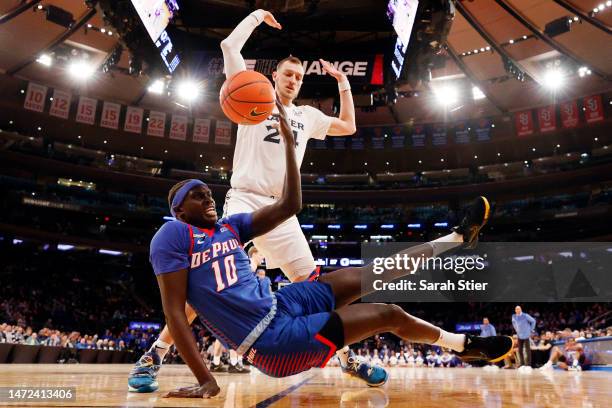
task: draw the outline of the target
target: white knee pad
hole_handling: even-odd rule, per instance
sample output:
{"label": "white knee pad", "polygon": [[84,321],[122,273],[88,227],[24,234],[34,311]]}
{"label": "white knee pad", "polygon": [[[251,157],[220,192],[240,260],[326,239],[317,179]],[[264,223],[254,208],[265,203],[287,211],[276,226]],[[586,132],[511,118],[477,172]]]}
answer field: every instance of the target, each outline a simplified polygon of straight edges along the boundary
{"label": "white knee pad", "polygon": [[281,265],[281,269],[283,272],[291,282],[298,282],[307,280],[315,269],[316,268],[314,260],[311,254],[310,256],[301,257],[296,259],[291,262]]}

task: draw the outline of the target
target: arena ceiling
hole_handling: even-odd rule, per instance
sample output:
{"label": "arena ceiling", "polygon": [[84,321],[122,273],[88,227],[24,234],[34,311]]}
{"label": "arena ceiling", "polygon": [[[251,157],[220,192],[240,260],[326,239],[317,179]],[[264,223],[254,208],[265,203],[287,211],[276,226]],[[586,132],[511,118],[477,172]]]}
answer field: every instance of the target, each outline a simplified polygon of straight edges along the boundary
{"label": "arena ceiling", "polygon": [[[445,64],[432,71],[432,81],[415,87],[406,83],[399,84],[399,93],[418,92],[418,96],[399,98],[395,105],[377,108],[375,112],[357,112],[360,125],[455,120],[481,116],[491,116],[612,90],[612,48],[610,38],[612,22],[612,3],[598,0],[474,0],[457,2],[455,17],[442,56]],[[128,75],[129,52],[123,52],[116,68],[106,73],[99,72],[87,82],[77,83],[68,75],[62,62],[47,67],[36,60],[43,54],[54,52],[67,58],[85,53],[92,64],[100,67],[121,40],[104,21],[100,8],[89,9],[84,1],[68,0],[29,1],[5,0],[0,3],[0,61],[1,81],[30,80],[97,98],[169,111],[185,109],[168,98],[146,92],[153,77]],[[174,24],[185,36],[190,44],[212,48],[254,7],[264,6],[272,10],[284,26],[283,32],[259,29],[246,46],[245,53],[284,56],[289,53],[296,55],[306,52],[330,59],[335,52],[354,53],[357,58],[362,53],[382,52],[384,47],[391,47],[392,27],[385,18],[386,0],[260,0],[254,1],[194,0],[178,2],[182,9]],[[556,64],[572,68],[564,87],[553,93],[542,86],[547,70]],[[75,22],[70,29],[46,20],[44,12],[36,9],[38,5],[59,7],[73,14]],[[459,87],[461,95],[457,103],[443,108],[436,102],[435,92],[449,84]],[[560,18],[572,19],[571,30],[551,38],[543,32],[547,23]],[[192,110],[218,113],[217,89],[210,89]],[[528,79],[524,82],[517,81],[504,66],[504,58],[523,71]],[[486,97],[476,100],[471,96],[472,86],[477,86]],[[324,108],[331,107],[331,100],[322,95],[319,101]],[[578,67],[586,67],[592,74],[579,76]],[[601,4],[603,10],[592,13]],[[25,11],[16,13],[21,6]]]}

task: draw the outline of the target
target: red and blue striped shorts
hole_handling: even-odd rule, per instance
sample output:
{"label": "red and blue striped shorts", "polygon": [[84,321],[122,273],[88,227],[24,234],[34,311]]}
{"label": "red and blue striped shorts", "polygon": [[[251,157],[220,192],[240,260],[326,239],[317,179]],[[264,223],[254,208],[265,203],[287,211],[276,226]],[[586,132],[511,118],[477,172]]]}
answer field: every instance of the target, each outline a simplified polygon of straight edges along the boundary
{"label": "red and blue striped shorts", "polygon": [[277,303],[277,312],[271,323],[249,350],[245,354],[247,360],[265,374],[275,377],[283,377],[293,375],[307,370],[313,367],[324,367],[336,350],[336,346],[318,333],[327,322],[335,306],[335,301],[330,285],[316,281],[295,283],[284,287],[276,293]]}

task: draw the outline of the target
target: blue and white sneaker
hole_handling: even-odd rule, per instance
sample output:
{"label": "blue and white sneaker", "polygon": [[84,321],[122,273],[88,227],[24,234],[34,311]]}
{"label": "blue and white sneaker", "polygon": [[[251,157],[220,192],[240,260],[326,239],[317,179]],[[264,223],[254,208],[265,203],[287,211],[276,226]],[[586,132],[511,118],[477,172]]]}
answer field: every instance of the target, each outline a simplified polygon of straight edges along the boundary
{"label": "blue and white sneaker", "polygon": [[351,352],[348,358],[348,364],[345,366],[341,365],[342,372],[362,380],[370,387],[378,387],[384,385],[388,378],[388,374],[384,368],[369,363],[360,359]]}
{"label": "blue and white sneaker", "polygon": [[150,393],[158,390],[159,386],[156,378],[161,367],[161,363],[159,355],[153,351],[148,351],[143,355],[135,365],[130,373],[128,381],[128,391],[142,393]]}

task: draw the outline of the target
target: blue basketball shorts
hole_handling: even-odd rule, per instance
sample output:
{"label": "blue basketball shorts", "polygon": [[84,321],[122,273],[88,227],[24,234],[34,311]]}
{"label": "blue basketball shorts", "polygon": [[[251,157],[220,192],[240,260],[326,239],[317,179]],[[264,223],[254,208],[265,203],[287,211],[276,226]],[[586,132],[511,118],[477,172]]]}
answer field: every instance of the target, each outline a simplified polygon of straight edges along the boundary
{"label": "blue basketball shorts", "polygon": [[271,323],[253,345],[245,354],[248,361],[265,374],[275,377],[286,377],[305,371],[313,367],[324,367],[336,350],[336,345],[318,333],[324,327],[335,307],[335,299],[331,288],[328,284],[315,281],[307,281],[292,284],[284,287],[275,293],[277,300],[277,312]]}

